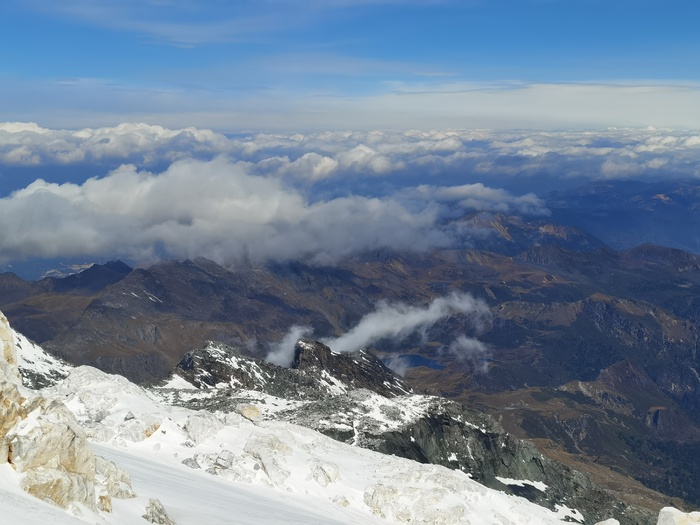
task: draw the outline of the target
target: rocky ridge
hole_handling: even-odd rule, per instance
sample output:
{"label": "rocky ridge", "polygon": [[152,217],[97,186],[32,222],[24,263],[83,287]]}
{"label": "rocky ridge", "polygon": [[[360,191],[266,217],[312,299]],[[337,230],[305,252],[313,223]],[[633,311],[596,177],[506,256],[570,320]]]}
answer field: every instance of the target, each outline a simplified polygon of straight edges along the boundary
{"label": "rocky ridge", "polygon": [[[400,379],[369,352],[347,355],[337,354],[321,343],[303,339],[295,344],[295,356],[290,368],[281,367],[243,355],[235,349],[222,344],[209,343],[205,348],[189,352],[177,366],[176,375],[191,385],[189,389],[174,381],[156,390],[171,403],[199,409],[240,412],[254,405],[258,410],[253,417],[265,420],[281,420],[304,426],[351,445],[465,472],[483,485],[524,497],[551,510],[563,505],[580,510],[588,524],[614,517],[624,524],[654,523],[655,512],[623,503],[607,491],[593,484],[588,476],[542,456],[532,444],[507,433],[493,418],[458,403],[437,397],[413,394]],[[369,370],[379,370],[374,379]]]}
{"label": "rocky ridge", "polygon": [[255,390],[286,399],[316,399],[323,393],[330,395],[348,392],[352,389],[365,388],[384,396],[392,396],[410,393],[410,387],[372,354],[363,350],[353,354],[342,354],[334,352],[324,344],[301,338],[295,344],[293,358],[289,367],[276,366],[262,359],[245,356],[235,348],[221,343],[208,343],[206,347],[188,352],[176,366],[176,373],[198,388],[229,387],[234,389]]}

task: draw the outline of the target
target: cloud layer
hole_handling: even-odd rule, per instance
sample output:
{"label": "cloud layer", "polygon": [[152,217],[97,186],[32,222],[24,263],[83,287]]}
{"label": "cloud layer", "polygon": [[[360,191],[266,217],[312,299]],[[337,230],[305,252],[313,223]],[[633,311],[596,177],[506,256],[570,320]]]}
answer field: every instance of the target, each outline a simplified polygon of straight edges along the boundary
{"label": "cloud layer", "polygon": [[[234,137],[192,128],[176,130],[142,124],[124,124],[109,129],[53,130],[26,123],[0,123],[0,173],[6,188],[16,188],[0,198],[0,264],[33,257],[121,256],[143,261],[163,257],[182,258],[203,255],[224,263],[237,260],[298,259],[325,264],[343,256],[384,248],[419,251],[467,243],[472,233],[449,221],[473,210],[545,216],[548,212],[534,191],[545,193],[549,186],[580,184],[590,179],[634,178],[651,179],[700,176],[700,133],[650,129],[591,132],[510,132],[449,130],[418,132],[327,132],[311,134],[262,134]],[[51,181],[53,170],[76,171],[70,182]],[[96,177],[81,176],[86,170]]]}
{"label": "cloud layer", "polygon": [[[0,125],[0,166],[30,169],[47,177],[28,182],[0,200],[0,264],[33,257],[119,256],[141,261],[162,258],[185,258],[202,255],[226,264],[240,260],[303,260],[315,263],[331,263],[340,257],[381,249],[417,251],[464,244],[471,234],[445,221],[473,210],[536,214],[547,213],[541,201],[531,193],[519,196],[480,184],[414,184],[405,177],[422,173],[428,162],[448,162],[442,155],[464,150],[464,141],[456,135],[435,133],[424,136],[376,133],[333,133],[314,135],[260,135],[235,139],[204,130],[173,130],[139,124],[126,124],[113,128],[66,131],[47,130],[34,124],[10,123]],[[101,176],[59,183],[48,179],[55,166],[80,170],[91,166],[117,166]]]}
{"label": "cloud layer", "polygon": [[[690,81],[676,85],[657,82],[595,84],[591,83],[463,82],[446,83],[442,80],[428,84],[414,78],[394,83],[389,80],[378,86],[376,79],[367,81],[371,91],[358,93],[346,87],[353,73],[334,76],[333,87],[320,91],[307,84],[309,75],[304,71],[297,72],[289,82],[300,85],[295,89],[280,84],[279,66],[263,66],[257,61],[257,65],[242,67],[234,63],[220,67],[227,73],[190,70],[180,72],[177,79],[163,85],[108,78],[45,79],[39,80],[0,76],[0,98],[14,102],[4,113],[6,120],[41,120],[54,127],[108,126],[121,121],[148,121],[175,128],[193,126],[231,132],[239,130],[294,132],[333,129],[393,129],[398,130],[464,128],[561,130],[566,129],[599,129],[611,126],[639,128],[650,126],[695,130],[700,120],[700,86]],[[275,61],[281,66],[288,62],[289,56],[278,56]],[[227,88],[218,90],[209,88],[223,83]],[[329,63],[342,61],[344,57],[335,57]],[[199,82],[183,80],[197,77]]]}
{"label": "cloud layer", "polygon": [[485,182],[474,177],[524,177],[544,174],[564,178],[617,178],[675,176],[700,177],[700,131],[683,131],[651,128],[545,132],[535,131],[445,130],[393,132],[385,131],[257,134],[231,137],[208,130],[190,128],[174,130],[145,124],[121,124],[117,127],[80,129],[75,131],[46,129],[32,123],[0,123],[0,167],[57,165],[76,166],[110,162],[116,167],[124,163],[132,163],[140,167],[164,166],[183,158],[209,160],[223,154],[232,160],[249,162],[251,172],[262,175],[277,175],[312,183],[356,177],[393,177],[391,182],[400,186],[407,175],[420,175],[421,184],[442,184],[447,177],[453,180],[473,178],[470,182]]}
{"label": "cloud layer", "polygon": [[236,260],[295,259],[330,262],[341,256],[374,249],[422,250],[449,245],[453,240],[437,226],[439,209],[430,203],[421,210],[409,210],[393,197],[381,199],[353,195],[309,203],[299,191],[284,185],[280,179],[250,174],[245,164],[231,162],[221,157],[211,161],[178,160],[160,174],[139,170],[132,165],[125,165],[102,178],[89,179],[82,184],[57,184],[38,180],[0,201],[0,244],[4,260],[38,257],[121,254],[140,260],[162,257],[182,258],[203,255],[221,262],[232,262]]}

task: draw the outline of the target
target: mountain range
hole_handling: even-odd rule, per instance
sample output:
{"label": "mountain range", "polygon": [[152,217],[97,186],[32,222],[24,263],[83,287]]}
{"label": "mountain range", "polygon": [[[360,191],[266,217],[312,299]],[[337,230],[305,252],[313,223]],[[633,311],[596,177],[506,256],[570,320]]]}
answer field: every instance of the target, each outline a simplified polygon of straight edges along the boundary
{"label": "mountain range", "polygon": [[[328,343],[356,330],[390,311],[421,313],[457,294],[474,299],[475,309],[452,311],[412,330],[380,332],[364,344],[386,364],[403,374],[404,387],[426,394],[437,395],[492,415],[502,429],[519,438],[531,439],[545,457],[582,473],[622,504],[657,512],[664,505],[700,505],[700,406],[697,320],[700,313],[700,256],[669,245],[696,251],[693,225],[696,219],[698,187],[682,180],[662,184],[600,183],[548,196],[549,218],[532,218],[477,212],[457,219],[466,228],[480,232],[467,245],[423,254],[380,251],[344,259],[329,267],[292,262],[223,266],[206,259],[166,261],[135,269],[119,261],[98,264],[71,276],[28,281],[10,273],[0,274],[0,307],[15,328],[51,353],[77,365],[91,365],[148,386],[166,380],[186,355],[206,347],[208,341],[260,363],[297,327],[308,327],[314,338]],[[217,368],[209,359],[207,374]]]}

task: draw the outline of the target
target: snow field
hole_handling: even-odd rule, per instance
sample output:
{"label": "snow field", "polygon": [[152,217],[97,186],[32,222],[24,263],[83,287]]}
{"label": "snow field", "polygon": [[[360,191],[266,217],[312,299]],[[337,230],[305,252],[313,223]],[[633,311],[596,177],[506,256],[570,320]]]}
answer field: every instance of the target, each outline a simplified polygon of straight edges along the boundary
{"label": "snow field", "polygon": [[[108,375],[89,367],[78,367],[65,381],[43,392],[62,399],[75,414],[93,441],[102,443],[97,449],[132,474],[137,493],[159,498],[180,525],[191,523],[231,523],[231,511],[236,514],[236,523],[260,523],[262,510],[237,509],[235,502],[255,497],[266,498],[264,505],[272,514],[262,521],[274,524],[275,516],[289,513],[282,519],[286,523],[303,512],[303,523],[361,523],[405,523],[487,525],[513,525],[561,523],[562,516],[522,499],[489,489],[471,480],[466,474],[435,465],[423,465],[406,459],[383,455],[335,441],[310,429],[279,421],[250,421],[235,412],[214,414],[165,405],[144,390],[121,377]],[[130,503],[115,500],[115,514]]]}

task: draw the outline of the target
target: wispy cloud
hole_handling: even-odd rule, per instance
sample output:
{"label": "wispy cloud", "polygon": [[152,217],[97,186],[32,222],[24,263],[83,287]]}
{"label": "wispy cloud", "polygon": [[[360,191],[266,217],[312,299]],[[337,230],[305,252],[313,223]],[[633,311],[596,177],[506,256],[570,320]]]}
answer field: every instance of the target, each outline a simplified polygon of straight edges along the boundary
{"label": "wispy cloud", "polygon": [[97,27],[136,33],[160,42],[181,46],[197,46],[207,44],[258,40],[272,34],[292,30],[298,30],[320,23],[323,18],[342,12],[375,6],[390,6],[405,7],[409,5],[424,7],[449,3],[445,1],[420,2],[416,0],[340,0],[329,2],[302,0],[239,0],[228,2],[206,2],[187,0],[102,0],[98,2],[90,0],[64,0],[57,2],[46,0],[28,0],[23,3],[39,12],[56,14]]}
{"label": "wispy cloud", "polygon": [[294,347],[297,341],[303,337],[307,337],[312,334],[313,330],[309,327],[301,326],[292,326],[280,341],[269,345],[269,351],[266,357],[266,361],[280,366],[289,367],[293,361],[294,355]]}
{"label": "wispy cloud", "polygon": [[[374,310],[363,317],[355,326],[339,337],[322,339],[323,343],[329,346],[335,352],[352,353],[365,349],[381,341],[389,341],[397,345],[413,334],[422,334],[424,338],[429,330],[437,323],[447,318],[458,317],[465,319],[470,327],[478,332],[491,319],[491,313],[486,303],[465,293],[455,292],[446,296],[436,298],[427,305],[411,305],[403,303],[391,303],[383,301],[377,304]],[[293,326],[282,340],[271,348],[266,360],[287,367],[292,361],[295,343],[299,337],[313,336],[313,330],[309,327]],[[467,360],[478,365],[481,370],[485,366],[484,357],[487,353],[486,347],[476,339],[460,334],[453,342],[446,347],[446,351],[454,354],[459,360]]]}
{"label": "wispy cloud", "polygon": [[374,311],[364,316],[357,325],[341,336],[336,338],[323,339],[323,342],[335,351],[344,353],[356,352],[386,338],[396,342],[403,340],[410,335],[417,332],[424,333],[441,320],[455,315],[470,316],[475,324],[481,324],[491,315],[488,306],[483,301],[475,299],[470,294],[454,293],[445,297],[437,298],[425,307],[420,307],[401,303],[393,304],[385,302],[380,302]]}

